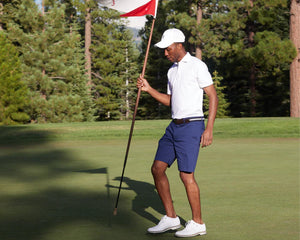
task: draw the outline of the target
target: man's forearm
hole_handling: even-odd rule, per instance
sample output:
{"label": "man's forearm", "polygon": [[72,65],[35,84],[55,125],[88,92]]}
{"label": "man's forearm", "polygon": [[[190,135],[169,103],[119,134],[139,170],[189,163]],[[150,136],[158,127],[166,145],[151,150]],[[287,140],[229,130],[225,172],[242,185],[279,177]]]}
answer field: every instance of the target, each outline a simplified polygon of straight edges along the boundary
{"label": "man's forearm", "polygon": [[209,114],[207,123],[207,127],[205,128],[210,129],[212,130],[214,125],[214,123],[216,116],[217,112],[218,100],[217,95],[213,95],[209,97]]}
{"label": "man's forearm", "polygon": [[148,91],[147,92],[154,98],[161,103],[167,106],[170,106],[170,95],[161,93],[154,89],[155,88],[150,87]]}

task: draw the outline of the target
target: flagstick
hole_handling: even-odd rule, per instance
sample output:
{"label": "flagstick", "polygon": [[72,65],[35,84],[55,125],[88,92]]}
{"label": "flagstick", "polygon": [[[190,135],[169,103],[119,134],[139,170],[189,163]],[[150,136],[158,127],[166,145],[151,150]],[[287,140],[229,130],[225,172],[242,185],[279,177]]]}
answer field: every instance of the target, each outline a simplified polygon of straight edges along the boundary
{"label": "flagstick", "polygon": [[[133,116],[132,121],[129,137],[128,141],[127,146],[124,163],[123,167],[122,174],[119,187],[118,192],[117,198],[114,211],[113,214],[116,215],[117,215],[117,210],[120,194],[121,189],[124,175],[126,165],[129,151],[131,141],[136,117],[139,101],[141,93],[141,86],[138,90]],[[144,77],[147,63],[149,53],[152,37],[155,22],[155,18],[153,18],[152,26],[151,29],[148,42],[147,48],[144,61],[141,77]]]}

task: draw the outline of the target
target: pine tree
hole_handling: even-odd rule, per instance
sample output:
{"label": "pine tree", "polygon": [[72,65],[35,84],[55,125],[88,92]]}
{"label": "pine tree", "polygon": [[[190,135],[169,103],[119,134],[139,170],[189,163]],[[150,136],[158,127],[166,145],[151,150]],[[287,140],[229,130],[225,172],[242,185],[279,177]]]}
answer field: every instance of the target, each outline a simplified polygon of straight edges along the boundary
{"label": "pine tree", "polygon": [[217,64],[217,69],[224,78],[227,89],[227,94],[231,103],[230,108],[233,116],[280,116],[288,114],[288,82],[286,81],[288,77],[288,69],[290,62],[294,55],[294,50],[288,36],[288,14],[286,1],[277,0],[269,1],[260,0],[258,1],[222,1],[222,5],[216,4],[213,10],[207,12],[213,17],[205,19],[202,26],[206,30],[206,34],[202,34],[204,45],[204,50],[207,54]]}
{"label": "pine tree", "polygon": [[[84,39],[85,45],[84,43],[85,53],[85,66],[86,72],[88,79],[88,85],[90,90],[92,87],[92,57],[91,53],[92,35],[92,27],[93,23],[92,18],[92,13],[93,11],[97,11],[99,2],[100,3],[108,1],[106,0],[71,0],[72,2],[67,5],[71,6],[70,5],[76,6],[74,7],[77,8],[79,13],[81,13],[78,18],[80,22],[84,22]],[[80,15],[85,16],[83,20]],[[70,0],[60,0],[69,2]]]}
{"label": "pine tree", "polygon": [[[224,93],[224,91],[226,88],[226,86],[222,86],[221,82],[223,79],[223,77],[218,76],[218,75],[217,71],[214,71],[213,74],[213,80],[214,84],[217,94],[219,101],[217,113],[216,117],[219,118],[229,117],[228,116],[228,110],[229,104],[226,99],[226,97]],[[203,104],[204,110],[204,115],[207,116],[208,116],[209,110],[209,99],[204,94],[204,100]]]}
{"label": "pine tree", "polygon": [[[224,79],[222,84],[227,85],[226,91],[230,105],[230,111],[233,116],[280,116],[288,114],[288,67],[294,55],[294,50],[288,37],[289,30],[288,23],[288,9],[287,2],[283,0],[232,1],[226,0],[221,1],[215,0],[210,1],[202,0],[174,0],[165,2],[165,11],[169,13],[166,19],[165,27],[173,26],[183,30],[187,38],[187,48],[193,55],[200,51],[204,60],[212,70],[217,70]],[[203,14],[199,24],[200,9]],[[276,48],[274,52],[273,43]]]}
{"label": "pine tree", "polygon": [[28,95],[28,89],[24,83],[21,80],[22,73],[21,72],[21,65],[20,61],[18,57],[18,53],[14,45],[10,43],[4,33],[0,32],[0,123],[5,124],[9,124],[24,123],[28,121],[29,117],[24,111],[29,100]]}
{"label": "pine tree", "polygon": [[93,26],[91,51],[92,57],[92,80],[93,92],[94,94],[98,120],[113,119],[123,119],[130,116],[128,116],[129,109],[132,104],[132,96],[136,96],[133,91],[133,86],[138,76],[136,61],[137,61],[137,53],[132,41],[132,35],[129,30],[125,28],[119,17],[119,13],[113,10],[105,9],[100,9],[92,11]]}
{"label": "pine tree", "polygon": [[13,12],[15,8],[21,4],[21,0],[0,0],[0,31],[5,29],[7,28],[6,25],[9,20],[13,18]]}
{"label": "pine tree", "polygon": [[54,2],[44,2],[45,10],[45,15],[40,11],[34,1],[30,0],[25,0],[15,12],[15,14],[19,19],[23,19],[21,23],[14,21],[9,24],[8,35],[18,45],[22,60],[23,78],[30,89],[31,95],[30,114],[32,121],[43,122],[86,121],[92,119],[92,104],[86,84],[87,80],[84,69],[84,55],[81,48],[81,40],[75,25],[71,33],[65,18],[65,5],[61,5]]}

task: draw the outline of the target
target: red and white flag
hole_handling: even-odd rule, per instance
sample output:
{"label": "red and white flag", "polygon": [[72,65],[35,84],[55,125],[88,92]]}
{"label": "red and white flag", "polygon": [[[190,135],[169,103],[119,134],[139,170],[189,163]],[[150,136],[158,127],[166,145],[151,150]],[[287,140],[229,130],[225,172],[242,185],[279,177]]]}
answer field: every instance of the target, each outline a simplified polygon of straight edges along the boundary
{"label": "red and white flag", "polygon": [[158,2],[160,0],[112,0],[109,5],[109,3],[104,4],[106,7],[111,8],[117,10],[121,12],[125,12],[126,13],[119,16],[123,17],[135,17],[137,16],[152,15],[155,19],[156,17]]}

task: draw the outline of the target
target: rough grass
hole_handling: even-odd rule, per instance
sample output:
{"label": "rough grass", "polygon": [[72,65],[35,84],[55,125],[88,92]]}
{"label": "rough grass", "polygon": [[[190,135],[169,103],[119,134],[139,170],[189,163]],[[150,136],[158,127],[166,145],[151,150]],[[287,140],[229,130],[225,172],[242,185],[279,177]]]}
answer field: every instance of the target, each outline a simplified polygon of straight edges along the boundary
{"label": "rough grass", "polygon": [[[23,125],[15,126],[0,126],[0,144],[10,143],[12,144],[19,143],[26,143],[26,141],[41,141],[74,140],[74,139],[83,140],[127,139],[132,121],[111,121],[109,122],[75,123]],[[298,138],[300,134],[300,119],[294,118],[242,118],[240,119],[216,119],[214,133],[215,138],[268,138],[272,137],[287,138]],[[134,137],[144,139],[156,139],[160,137],[164,131],[170,120],[162,120],[144,121],[140,120],[135,122],[134,131]]]}
{"label": "rough grass", "polygon": [[[24,126],[0,127],[0,240],[7,240],[105,240],[115,239],[119,240],[168,239],[174,239],[174,233],[170,232],[156,236],[148,235],[145,230],[156,223],[164,213],[149,170],[155,153],[157,142],[169,121],[163,120],[157,121],[137,121],[126,170],[117,216],[112,215],[124,159],[130,122],[111,122],[33,125]],[[194,239],[225,240],[257,239],[288,240],[299,240],[299,119],[281,118],[268,118],[266,119],[218,119],[216,123],[214,144],[209,148],[201,149],[196,172],[196,177],[200,185],[204,219],[207,224],[208,234]],[[184,188],[178,177],[176,164],[168,170],[175,207],[178,215],[186,222],[191,216]]]}

